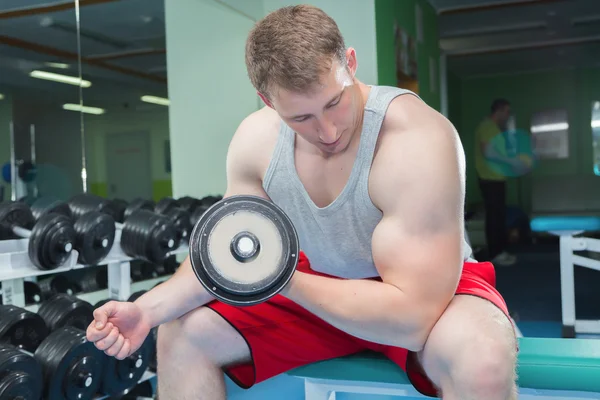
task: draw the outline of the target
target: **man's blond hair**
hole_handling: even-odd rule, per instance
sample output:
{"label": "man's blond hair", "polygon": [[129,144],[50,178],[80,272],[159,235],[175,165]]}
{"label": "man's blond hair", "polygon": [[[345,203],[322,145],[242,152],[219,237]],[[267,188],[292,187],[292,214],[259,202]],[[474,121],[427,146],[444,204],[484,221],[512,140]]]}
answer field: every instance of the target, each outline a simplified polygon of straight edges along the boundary
{"label": "man's blond hair", "polygon": [[281,8],[269,14],[257,23],[250,32],[246,44],[246,64],[249,77],[256,90],[269,98],[275,88],[304,93],[313,90],[323,76],[330,71],[335,56],[344,67],[346,63],[344,40],[335,21],[320,9],[309,5],[295,5]]}

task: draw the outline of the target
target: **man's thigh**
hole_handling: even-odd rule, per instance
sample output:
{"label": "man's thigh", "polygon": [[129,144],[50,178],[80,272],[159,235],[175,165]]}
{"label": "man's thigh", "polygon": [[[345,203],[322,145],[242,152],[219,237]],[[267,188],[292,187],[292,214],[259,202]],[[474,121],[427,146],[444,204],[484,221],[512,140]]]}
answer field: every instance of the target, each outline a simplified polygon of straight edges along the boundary
{"label": "man's thigh", "polygon": [[285,297],[278,295],[268,301],[249,307],[234,307],[218,302],[213,302],[206,306],[219,314],[240,334],[247,343],[251,356],[250,362],[242,363],[224,369],[227,375],[242,388],[248,388],[255,384],[300,366],[328,359],[352,354],[365,349],[365,343],[332,326]]}

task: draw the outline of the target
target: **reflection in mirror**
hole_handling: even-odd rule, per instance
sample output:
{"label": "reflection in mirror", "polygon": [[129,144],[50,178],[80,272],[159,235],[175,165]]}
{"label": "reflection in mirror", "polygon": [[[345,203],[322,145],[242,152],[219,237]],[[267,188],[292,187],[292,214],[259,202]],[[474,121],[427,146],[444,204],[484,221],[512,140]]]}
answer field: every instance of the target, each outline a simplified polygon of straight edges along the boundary
{"label": "reflection in mirror", "polygon": [[[80,114],[69,110],[70,106],[79,104],[80,71],[78,66],[77,31],[75,1],[21,0],[1,0],[0,6],[0,163],[3,172],[0,184],[0,200],[22,199],[30,204],[36,196],[52,196],[66,200],[82,190],[81,173],[81,159]],[[11,158],[15,165],[15,170],[11,169]],[[83,82],[84,91],[88,82]]]}
{"label": "reflection in mirror", "polygon": [[168,101],[164,15],[164,0],[122,0],[104,2],[80,8],[80,31],[83,77],[93,83],[83,94],[83,106],[87,164],[88,192],[112,199],[118,198],[128,201],[138,198],[156,200],[171,195],[171,182],[170,178]]}
{"label": "reflection in mirror", "polygon": [[554,109],[552,110],[544,110],[533,114],[531,121],[531,131],[535,145],[535,152],[538,159],[565,159],[569,157],[569,127],[567,110],[561,109]]}
{"label": "reflection in mirror", "polygon": [[592,106],[591,124],[592,132],[593,146],[594,174],[600,176],[600,101],[593,101]]}

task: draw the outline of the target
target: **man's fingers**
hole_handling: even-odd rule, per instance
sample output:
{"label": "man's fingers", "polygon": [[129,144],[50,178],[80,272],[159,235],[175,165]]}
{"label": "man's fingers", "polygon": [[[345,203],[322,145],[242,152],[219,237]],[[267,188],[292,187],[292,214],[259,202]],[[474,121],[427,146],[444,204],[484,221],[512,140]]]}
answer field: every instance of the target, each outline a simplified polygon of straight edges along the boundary
{"label": "man's fingers", "polygon": [[130,355],[131,347],[130,341],[129,339],[125,339],[122,347],[118,354],[114,357],[118,359],[118,360],[122,360],[128,356]]}
{"label": "man's fingers", "polygon": [[116,342],[120,335],[118,330],[115,326],[110,332],[107,337],[103,339],[96,342],[96,347],[100,350],[104,351],[108,349]]}
{"label": "man's fingers", "polygon": [[107,322],[109,317],[110,317],[115,313],[118,302],[114,301],[109,301],[109,302],[94,310],[93,314],[94,318],[94,322],[96,326],[96,329],[101,330],[103,329]]}
{"label": "man's fingers", "polygon": [[95,321],[91,322],[86,331],[86,336],[88,341],[92,342],[96,342],[103,339],[108,336],[111,331],[114,327],[112,323],[108,323],[100,330],[96,329]]}
{"label": "man's fingers", "polygon": [[117,355],[121,350],[125,341],[125,339],[123,335],[118,333],[116,341],[115,340],[114,344],[104,351],[106,355],[111,356],[111,357]]}

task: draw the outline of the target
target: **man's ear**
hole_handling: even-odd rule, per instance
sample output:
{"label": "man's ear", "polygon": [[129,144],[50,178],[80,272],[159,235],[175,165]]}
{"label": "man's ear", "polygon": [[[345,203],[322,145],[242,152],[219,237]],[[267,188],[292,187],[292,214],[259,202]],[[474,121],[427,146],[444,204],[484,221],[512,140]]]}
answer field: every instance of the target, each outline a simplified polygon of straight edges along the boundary
{"label": "man's ear", "polygon": [[358,65],[357,60],[356,54],[356,50],[351,47],[346,50],[346,53],[347,67],[350,72],[352,77],[354,77],[356,73]]}
{"label": "man's ear", "polygon": [[265,104],[266,105],[271,108],[274,108],[272,104],[267,97],[263,94],[257,91],[257,93],[262,100]]}

